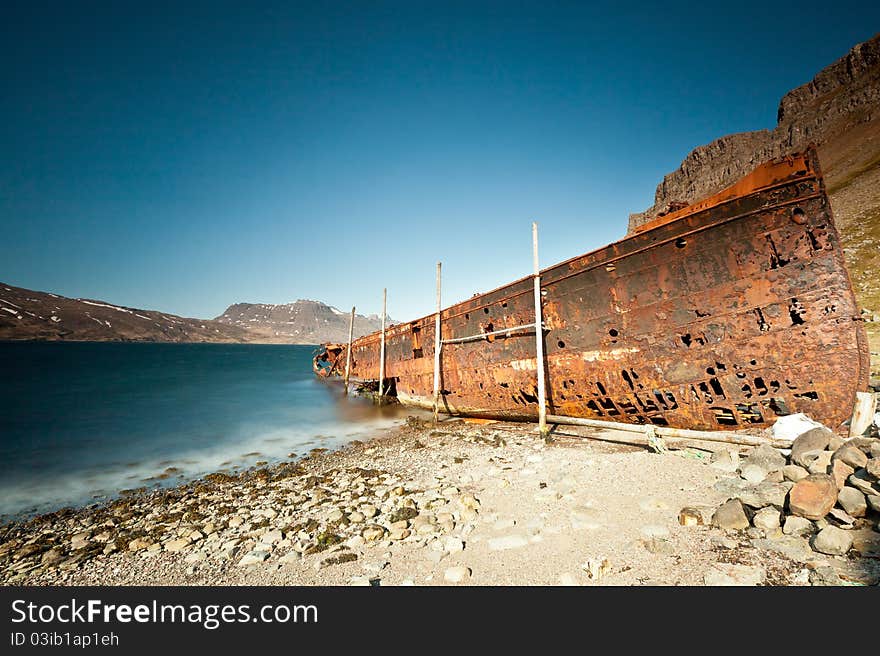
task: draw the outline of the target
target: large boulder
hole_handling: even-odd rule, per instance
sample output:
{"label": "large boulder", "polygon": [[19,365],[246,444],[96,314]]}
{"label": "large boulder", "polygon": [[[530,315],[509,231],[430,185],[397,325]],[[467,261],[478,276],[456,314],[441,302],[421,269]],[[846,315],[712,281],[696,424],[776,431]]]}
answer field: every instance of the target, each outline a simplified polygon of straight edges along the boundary
{"label": "large boulder", "polygon": [[713,525],[724,529],[737,530],[742,530],[749,527],[750,523],[748,518],[739,499],[731,499],[719,507],[714,514],[712,520]]}
{"label": "large boulder", "polygon": [[867,465],[868,459],[864,452],[853,444],[847,443],[835,451],[831,460],[840,460],[855,469],[863,468]]}
{"label": "large boulder", "polygon": [[803,467],[808,467],[815,458],[815,452],[821,452],[827,448],[831,439],[835,435],[828,428],[821,426],[809,430],[796,438],[792,444],[791,453],[791,458],[792,462]]}
{"label": "large boulder", "polygon": [[792,513],[808,519],[817,520],[823,518],[834,506],[837,500],[838,490],[833,478],[827,474],[813,474],[795,483],[789,493],[789,504]]}
{"label": "large boulder", "polygon": [[850,549],[853,543],[853,539],[850,531],[846,531],[833,526],[828,526],[823,529],[814,537],[812,545],[815,550],[822,553],[830,555],[845,555]]}
{"label": "large boulder", "polygon": [[787,464],[784,456],[776,449],[768,445],[761,444],[753,449],[743,463],[740,471],[744,473],[749,469],[759,469],[764,472],[764,476],[770,472],[780,470]]}
{"label": "large boulder", "polygon": [[853,487],[845,486],[840,491],[838,495],[838,503],[848,514],[855,518],[862,517],[866,514],[867,508],[867,502],[864,494]]}

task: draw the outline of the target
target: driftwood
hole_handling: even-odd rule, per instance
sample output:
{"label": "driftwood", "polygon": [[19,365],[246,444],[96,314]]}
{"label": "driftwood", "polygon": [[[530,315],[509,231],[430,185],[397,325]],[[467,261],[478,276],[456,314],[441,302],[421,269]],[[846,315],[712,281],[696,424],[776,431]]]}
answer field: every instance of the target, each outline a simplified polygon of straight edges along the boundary
{"label": "driftwood", "polygon": [[[622,431],[644,435],[644,442],[640,441],[634,443],[649,443],[648,435],[655,435],[665,439],[670,438],[680,444],[689,445],[688,442],[709,442],[748,446],[769,445],[779,449],[787,449],[791,447],[791,441],[762,437],[735,432],[705,431],[679,429],[650,425],[638,425],[553,415],[548,415],[547,420],[551,423],[580,426],[611,430]],[[600,438],[606,441],[616,441],[624,443],[633,443],[631,439],[625,438],[614,439],[615,435]]]}

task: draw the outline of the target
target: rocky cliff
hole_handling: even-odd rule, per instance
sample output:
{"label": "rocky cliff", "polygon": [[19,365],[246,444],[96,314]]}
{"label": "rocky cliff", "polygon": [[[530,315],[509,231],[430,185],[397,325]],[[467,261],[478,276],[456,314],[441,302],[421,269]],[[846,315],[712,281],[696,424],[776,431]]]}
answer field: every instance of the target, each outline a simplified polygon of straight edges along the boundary
{"label": "rocky cliff", "polygon": [[[350,314],[321,302],[301,299],[293,303],[283,304],[262,304],[238,303],[230,306],[216,321],[227,326],[234,326],[249,331],[258,341],[310,344],[329,342],[347,342],[348,337]],[[380,329],[381,321],[378,315],[365,316],[356,314],[354,325],[354,337],[358,337]],[[393,323],[388,319],[387,326]]]}
{"label": "rocky cliff", "polygon": [[[880,167],[880,33],[869,41],[855,46],[848,54],[821,71],[812,81],[785,94],[778,107],[778,124],[774,129],[728,135],[693,150],[684,160],[678,170],[666,175],[656,189],[654,205],[644,212],[630,215],[630,230],[666,212],[671,205],[692,203],[725,188],[766,160],[803,149],[809,142],[817,145],[829,190],[833,192],[853,182],[852,178]],[[837,220],[843,224],[852,217],[842,216]]]}

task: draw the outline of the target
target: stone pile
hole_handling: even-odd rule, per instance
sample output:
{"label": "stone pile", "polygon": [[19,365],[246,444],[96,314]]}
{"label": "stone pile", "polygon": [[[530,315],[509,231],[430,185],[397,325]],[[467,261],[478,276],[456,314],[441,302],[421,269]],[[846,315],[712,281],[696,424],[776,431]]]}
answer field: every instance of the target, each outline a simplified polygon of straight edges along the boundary
{"label": "stone pile", "polygon": [[771,548],[776,540],[790,552],[799,537],[815,553],[835,557],[852,556],[880,557],[880,439],[865,437],[842,439],[824,426],[816,426],[797,436],[788,456],[769,446],[756,446],[743,458],[734,451],[720,451],[713,456],[713,466],[739,476],[719,480],[714,488],[730,498],[713,512],[712,525],[732,531],[744,531],[754,540]]}

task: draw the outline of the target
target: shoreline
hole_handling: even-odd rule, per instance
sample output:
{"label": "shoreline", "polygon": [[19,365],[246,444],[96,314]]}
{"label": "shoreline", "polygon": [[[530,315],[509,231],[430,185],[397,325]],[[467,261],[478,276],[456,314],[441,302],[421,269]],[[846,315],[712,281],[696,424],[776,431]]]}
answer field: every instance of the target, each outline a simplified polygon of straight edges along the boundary
{"label": "shoreline", "polygon": [[[436,426],[415,417],[367,441],[353,441],[334,451],[314,450],[306,457],[232,475],[217,472],[185,484],[121,498],[101,506],[59,511],[0,528],[0,581],[8,585],[702,585],[725,573],[761,569],[763,583],[773,585],[810,585],[817,573],[838,583],[872,584],[880,580],[874,559],[769,549],[769,530],[729,531],[710,525],[714,509],[729,496],[717,487],[737,475],[714,466],[712,452],[689,449],[656,454],[639,447],[582,439],[586,435],[601,438],[601,431],[559,429],[547,443],[529,425],[447,419]],[[681,525],[679,518],[684,507],[701,517],[698,525]]]}

